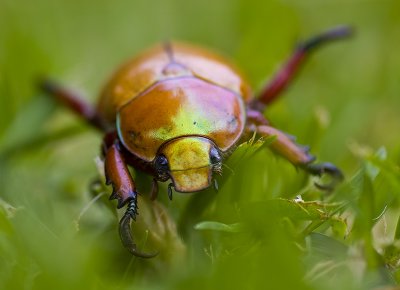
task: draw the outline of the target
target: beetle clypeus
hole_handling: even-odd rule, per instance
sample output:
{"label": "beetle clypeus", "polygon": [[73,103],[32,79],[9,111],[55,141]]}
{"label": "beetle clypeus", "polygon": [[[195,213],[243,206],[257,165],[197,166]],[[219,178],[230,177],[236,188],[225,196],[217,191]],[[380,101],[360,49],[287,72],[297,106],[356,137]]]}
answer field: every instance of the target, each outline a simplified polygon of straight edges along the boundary
{"label": "beetle clypeus", "polygon": [[292,163],[314,175],[329,174],[333,181],[327,185],[316,185],[322,189],[330,189],[343,178],[342,173],[333,165],[329,163],[314,164],[314,156],[309,154],[307,149],[298,145],[284,133],[272,127],[262,114],[264,110],[288,85],[305,59],[313,49],[329,41],[347,37],[350,33],[349,27],[337,27],[300,44],[283,67],[265,87],[258,96],[254,97],[249,86],[238,71],[228,62],[221,57],[202,48],[180,43],[164,43],[144,52],[120,68],[104,88],[97,106],[93,107],[82,100],[69,91],[48,80],[41,82],[41,88],[78,114],[91,124],[105,133],[102,150],[105,162],[106,183],[112,185],[113,189],[110,199],[118,199],[118,208],[127,206],[126,212],[120,221],[119,232],[123,244],[133,255],[147,258],[156,255],[141,252],[137,249],[131,234],[131,221],[136,219],[138,213],[136,185],[128,170],[128,165],[145,172],[153,176],[152,198],[156,198],[158,191],[158,182],[172,181],[168,187],[168,194],[172,199],[172,189],[178,192],[193,192],[202,190],[213,184],[213,173],[221,173],[221,165],[239,143],[246,140],[255,133],[262,137],[275,136],[275,141],[271,144],[271,148]]}

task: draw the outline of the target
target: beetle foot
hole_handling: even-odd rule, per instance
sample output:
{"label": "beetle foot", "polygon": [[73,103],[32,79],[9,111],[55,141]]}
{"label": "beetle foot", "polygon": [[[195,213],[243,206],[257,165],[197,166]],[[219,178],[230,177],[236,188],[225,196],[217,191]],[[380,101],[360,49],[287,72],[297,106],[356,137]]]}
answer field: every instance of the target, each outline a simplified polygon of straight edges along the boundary
{"label": "beetle foot", "polygon": [[136,245],[134,242],[131,230],[131,224],[132,220],[136,220],[136,215],[138,215],[137,209],[138,211],[137,203],[136,199],[131,199],[128,204],[127,209],[124,215],[121,219],[119,225],[119,232],[121,241],[123,245],[132,255],[143,258],[151,258],[156,256],[159,252],[151,253],[145,253],[138,250]]}
{"label": "beetle foot", "polygon": [[330,163],[322,163],[318,164],[309,164],[305,165],[305,169],[311,174],[314,175],[321,176],[325,174],[331,176],[332,180],[329,184],[324,184],[314,183],[316,187],[317,187],[322,190],[326,190],[329,191],[333,190],[336,185],[344,179],[344,176],[340,170],[334,165]]}

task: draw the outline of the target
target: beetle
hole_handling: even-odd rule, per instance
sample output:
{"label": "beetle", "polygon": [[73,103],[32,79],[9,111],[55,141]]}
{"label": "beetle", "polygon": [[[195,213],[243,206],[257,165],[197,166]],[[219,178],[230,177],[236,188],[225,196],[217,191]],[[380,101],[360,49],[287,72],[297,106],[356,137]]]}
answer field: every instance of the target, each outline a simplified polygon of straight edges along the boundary
{"label": "beetle", "polygon": [[136,248],[131,232],[131,224],[138,212],[136,185],[129,172],[128,166],[149,174],[153,177],[151,197],[156,198],[158,191],[158,182],[171,181],[168,186],[168,195],[172,200],[172,190],[183,193],[196,192],[207,188],[213,184],[218,187],[212,175],[222,173],[222,164],[240,143],[247,140],[251,135],[256,134],[261,137],[275,137],[270,147],[294,165],[314,175],[320,176],[324,174],[330,175],[332,180],[330,184],[316,184],[319,188],[329,190],[344,177],[341,171],[330,163],[314,163],[315,157],[309,153],[308,148],[296,144],[290,136],[271,126],[263,114],[266,107],[273,102],[288,85],[306,59],[314,49],[330,41],[347,37],[351,34],[351,29],[345,25],[327,31],[299,44],[289,59],[256,97],[239,71],[229,62],[219,55],[201,48],[187,44],[172,42],[163,43],[151,48],[123,65],[111,78],[103,90],[96,107],[88,104],[69,90],[50,80],[43,80],[40,85],[41,89],[62,103],[105,134],[102,145],[106,180],[106,185],[112,185],[113,189],[110,199],[118,199],[117,209],[126,206],[126,210],[119,223],[119,232],[122,243],[133,255],[146,258],[153,257],[154,253],[143,253]]}

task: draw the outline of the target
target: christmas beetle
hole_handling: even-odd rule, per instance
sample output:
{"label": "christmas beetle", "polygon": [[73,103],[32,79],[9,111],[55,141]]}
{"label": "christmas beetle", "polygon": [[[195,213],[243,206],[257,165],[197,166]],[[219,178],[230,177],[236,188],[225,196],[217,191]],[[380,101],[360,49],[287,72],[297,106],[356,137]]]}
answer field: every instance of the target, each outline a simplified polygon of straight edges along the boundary
{"label": "christmas beetle", "polygon": [[316,184],[322,189],[330,189],[344,177],[338,168],[330,163],[313,164],[315,158],[309,153],[307,148],[297,145],[291,137],[271,126],[263,114],[265,109],[288,85],[310,52],[324,43],[349,36],[351,31],[348,27],[337,27],[301,43],[273,79],[261,91],[258,96],[254,96],[250,88],[236,68],[220,56],[198,47],[174,42],[161,44],[146,51],[124,65],[114,74],[102,92],[97,107],[89,105],[69,91],[49,80],[41,81],[41,89],[74,111],[89,123],[105,133],[102,148],[105,169],[106,183],[112,185],[113,189],[110,199],[118,199],[118,208],[128,206],[120,221],[119,232],[123,244],[133,255],[147,258],[156,255],[140,252],[136,247],[131,232],[131,221],[136,219],[138,213],[136,185],[128,170],[128,165],[154,176],[151,197],[156,198],[158,191],[158,182],[170,181],[167,194],[172,198],[172,190],[183,193],[200,191],[212,185],[217,186],[213,176],[222,172],[221,168],[222,164],[238,144],[249,139],[254,134],[263,137],[276,136],[270,147],[293,164],[305,170],[311,174],[320,176],[326,174],[332,176],[332,183],[325,185]]}

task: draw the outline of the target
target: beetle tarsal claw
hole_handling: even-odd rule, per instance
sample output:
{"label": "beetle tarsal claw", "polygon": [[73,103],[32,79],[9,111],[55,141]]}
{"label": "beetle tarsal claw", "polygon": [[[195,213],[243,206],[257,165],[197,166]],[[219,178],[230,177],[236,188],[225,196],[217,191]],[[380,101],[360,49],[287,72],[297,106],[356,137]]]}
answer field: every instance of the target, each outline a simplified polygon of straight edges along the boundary
{"label": "beetle tarsal claw", "polygon": [[134,242],[133,237],[131,231],[131,222],[136,219],[137,211],[136,200],[131,200],[128,205],[127,209],[124,215],[121,219],[119,223],[119,232],[122,244],[132,255],[143,258],[151,258],[156,256],[159,252],[151,253],[144,253],[138,250],[136,245]]}
{"label": "beetle tarsal claw", "polygon": [[336,185],[344,179],[344,175],[342,173],[337,167],[330,163],[322,163],[320,164],[308,164],[306,167],[307,171],[312,174],[315,175],[321,176],[325,174],[329,175],[332,179],[331,183],[325,184],[320,184],[316,182],[314,183],[316,187],[317,187],[322,190],[326,190],[328,191],[333,190]]}

